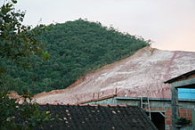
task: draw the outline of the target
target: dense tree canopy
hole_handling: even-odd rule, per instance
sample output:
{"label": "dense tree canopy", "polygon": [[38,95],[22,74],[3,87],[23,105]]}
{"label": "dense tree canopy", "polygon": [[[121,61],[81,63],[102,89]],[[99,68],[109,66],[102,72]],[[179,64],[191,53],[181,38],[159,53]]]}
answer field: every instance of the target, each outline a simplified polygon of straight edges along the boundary
{"label": "dense tree canopy", "polygon": [[91,22],[84,20],[80,19],[75,21],[71,21],[61,24],[53,24],[46,26],[37,27],[30,31],[35,33],[40,32],[36,38],[45,44],[47,50],[51,55],[50,60],[44,62],[40,59],[36,57],[31,57],[29,60],[33,63],[31,70],[26,71],[17,66],[15,66],[9,63],[3,63],[9,68],[7,78],[13,82],[7,82],[6,86],[16,90],[21,91],[27,89],[34,93],[56,89],[60,89],[65,88],[71,84],[79,78],[85,74],[102,66],[116,61],[131,55],[137,51],[137,50],[149,45],[149,43],[143,39],[127,34],[122,33],[115,30],[115,29],[102,26],[100,23]]}
{"label": "dense tree canopy", "polygon": [[[34,104],[29,104],[26,99],[28,98],[30,102],[30,96],[27,92],[23,97],[25,99],[23,105],[17,104],[15,100],[10,99],[7,94],[9,90],[18,90],[22,88],[22,84],[12,81],[21,81],[18,79],[16,79],[11,76],[12,74],[17,75],[18,69],[23,70],[18,68],[20,67],[15,64],[20,65],[26,62],[33,57],[38,54],[38,55],[42,53],[44,55],[48,53],[43,53],[40,42],[34,37],[34,32],[28,27],[21,24],[24,17],[24,13],[19,11],[14,11],[14,4],[18,1],[14,0],[10,1],[4,1],[8,3],[3,4],[0,8],[0,130],[16,130],[20,129],[22,130],[33,129],[38,126],[47,121],[50,120],[50,113],[40,111],[38,105]],[[9,70],[12,70],[12,73],[9,73]],[[18,88],[14,86],[15,84]],[[28,90],[28,88],[25,89]]]}
{"label": "dense tree canopy", "polygon": [[[8,1],[0,7],[0,61],[1,59],[0,66],[0,87],[1,91],[5,90],[6,91],[11,89],[9,88],[15,87],[12,85],[13,81],[11,80],[17,80],[8,75],[10,75],[11,74],[7,71],[11,70],[15,74],[13,75],[17,75],[17,71],[14,71],[21,67],[17,67],[16,64],[18,65],[22,65],[24,68],[24,65],[29,65],[31,64],[30,59],[35,56],[44,54],[42,47],[40,43],[35,37],[36,33],[32,31],[30,27],[22,25],[22,22],[24,18],[25,13],[17,10],[15,10],[14,5],[18,2],[15,0],[11,0],[9,1]],[[19,81],[18,84],[20,84]]]}
{"label": "dense tree canopy", "polygon": [[13,0],[12,1],[5,4],[0,8],[0,57],[3,58],[10,58],[13,60],[17,59],[20,57],[25,57],[30,55],[34,55],[36,53],[41,51],[40,45],[38,41],[35,39],[33,35],[34,35],[33,32],[29,26],[25,26],[21,24],[24,18],[25,13],[14,9],[14,5],[16,2],[17,1]]}

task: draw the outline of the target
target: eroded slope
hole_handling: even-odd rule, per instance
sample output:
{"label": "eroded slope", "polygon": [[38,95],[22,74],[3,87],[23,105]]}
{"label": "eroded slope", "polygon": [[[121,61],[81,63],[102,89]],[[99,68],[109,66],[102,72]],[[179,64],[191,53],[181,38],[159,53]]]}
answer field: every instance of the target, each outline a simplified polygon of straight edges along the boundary
{"label": "eroded slope", "polygon": [[95,72],[89,74],[82,78],[66,89],[62,90],[57,90],[46,93],[42,93],[34,96],[37,102],[43,104],[47,103],[54,104],[58,103],[61,104],[74,104],[86,102],[100,99],[115,96],[126,96],[135,97],[146,96],[156,98],[170,98],[170,86],[163,83],[165,81],[181,74],[195,69],[195,52],[171,51],[164,51],[147,47],[140,50],[132,56],[118,62],[103,67]]}

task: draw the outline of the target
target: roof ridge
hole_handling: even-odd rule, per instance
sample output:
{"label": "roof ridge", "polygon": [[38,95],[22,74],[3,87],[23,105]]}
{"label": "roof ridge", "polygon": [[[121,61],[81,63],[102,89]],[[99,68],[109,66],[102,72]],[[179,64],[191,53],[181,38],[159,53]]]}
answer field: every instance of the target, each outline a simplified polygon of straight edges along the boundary
{"label": "roof ridge", "polygon": [[136,106],[132,106],[125,104],[40,104],[40,106],[46,106],[44,105],[49,106],[82,106],[80,107],[84,106],[97,107],[138,107]]}

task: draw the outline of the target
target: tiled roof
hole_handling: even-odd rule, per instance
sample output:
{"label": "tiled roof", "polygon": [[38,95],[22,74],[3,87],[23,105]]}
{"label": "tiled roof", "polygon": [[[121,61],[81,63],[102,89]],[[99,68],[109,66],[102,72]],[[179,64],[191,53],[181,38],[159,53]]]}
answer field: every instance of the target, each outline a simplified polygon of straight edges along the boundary
{"label": "tiled roof", "polygon": [[153,124],[147,116],[146,114],[141,108],[129,106],[96,106],[86,105],[82,106],[76,105],[78,106],[64,105],[45,105],[40,108],[44,111],[50,111],[55,120],[51,121],[47,123],[43,126],[43,129],[50,130],[82,130],[156,130],[155,126]]}

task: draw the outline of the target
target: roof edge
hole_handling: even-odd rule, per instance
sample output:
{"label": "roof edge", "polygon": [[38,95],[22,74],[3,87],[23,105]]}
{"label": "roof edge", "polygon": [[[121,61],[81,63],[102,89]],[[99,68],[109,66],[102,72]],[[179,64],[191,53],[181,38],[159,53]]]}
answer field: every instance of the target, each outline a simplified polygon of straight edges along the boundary
{"label": "roof edge", "polygon": [[195,74],[195,70],[190,71],[188,72],[173,78],[166,81],[163,83],[169,83],[169,84],[174,82],[179,79],[185,76],[189,76],[193,74]]}

